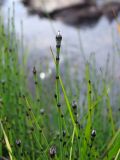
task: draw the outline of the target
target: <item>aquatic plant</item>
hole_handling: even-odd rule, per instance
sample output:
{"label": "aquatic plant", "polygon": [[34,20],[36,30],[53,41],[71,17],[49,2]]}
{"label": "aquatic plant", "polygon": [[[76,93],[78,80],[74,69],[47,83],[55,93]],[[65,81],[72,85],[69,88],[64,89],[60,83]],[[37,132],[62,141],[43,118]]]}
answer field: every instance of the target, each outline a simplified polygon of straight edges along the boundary
{"label": "aquatic plant", "polygon": [[[107,79],[107,74],[104,78],[104,72],[98,73],[96,70],[95,66],[92,66],[93,62],[85,62],[85,72],[81,81],[69,81],[70,77],[70,69],[66,67],[66,71],[69,76],[63,75],[61,73],[60,60],[61,48],[62,36],[60,32],[57,33],[56,40],[56,54],[54,54],[52,49],[50,49],[55,64],[56,74],[54,80],[50,78],[44,82],[39,79],[39,73],[36,66],[33,66],[33,80],[34,96],[28,87],[27,72],[25,69],[25,63],[19,61],[18,53],[19,43],[15,35],[15,30],[14,23],[9,20],[9,27],[12,23],[12,35],[10,30],[5,28],[1,19],[0,28],[0,105],[0,156],[12,160],[45,160],[52,159],[61,160],[65,159],[74,160],[93,160],[97,159],[108,160],[112,159],[119,160],[120,156],[120,131],[118,123],[119,123],[119,111],[117,107],[119,104],[120,92],[118,91],[115,104],[111,102],[111,96],[108,89],[108,83],[111,90],[117,83],[113,76],[111,79]],[[72,91],[73,89],[77,96],[72,95]],[[77,75],[73,76],[77,79]]]}

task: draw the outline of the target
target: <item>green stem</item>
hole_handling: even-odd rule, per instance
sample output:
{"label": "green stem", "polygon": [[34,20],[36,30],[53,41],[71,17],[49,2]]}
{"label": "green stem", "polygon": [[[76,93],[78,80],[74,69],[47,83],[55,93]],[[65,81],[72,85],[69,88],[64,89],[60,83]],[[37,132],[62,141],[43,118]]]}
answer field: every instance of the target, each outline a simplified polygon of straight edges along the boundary
{"label": "green stem", "polygon": [[[60,101],[60,88],[59,79],[60,71],[59,64],[59,60],[60,48],[58,47],[56,47],[56,90],[57,100],[57,104],[59,115],[59,121],[58,119],[59,123],[60,136],[62,132],[62,125],[61,116]],[[63,158],[62,148],[62,144],[60,141],[60,154],[61,160],[63,159],[62,156]]]}

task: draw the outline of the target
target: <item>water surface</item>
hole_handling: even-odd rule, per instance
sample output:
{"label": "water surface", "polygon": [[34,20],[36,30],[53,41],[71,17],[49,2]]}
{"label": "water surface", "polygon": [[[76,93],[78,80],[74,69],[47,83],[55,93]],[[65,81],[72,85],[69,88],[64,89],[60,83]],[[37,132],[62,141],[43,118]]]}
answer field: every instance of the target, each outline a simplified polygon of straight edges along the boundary
{"label": "water surface", "polygon": [[[76,27],[66,25],[59,21],[54,21],[46,19],[41,18],[36,15],[34,15],[30,16],[28,13],[28,9],[22,5],[22,3],[18,0],[14,0],[15,4],[15,23],[17,36],[20,37],[21,33],[21,21],[23,22],[24,44],[26,45],[24,46],[28,48],[28,65],[31,71],[31,69],[36,63],[39,68],[41,67],[41,72],[46,72],[46,69],[49,68],[49,74],[54,67],[54,65],[50,51],[50,45],[53,49],[54,52],[55,50],[55,34],[56,34],[58,30],[60,30],[63,36],[62,46],[61,61],[61,66],[64,62],[66,58],[67,59],[71,65],[71,70],[75,70],[74,69],[76,66],[79,71],[82,67],[83,59],[83,55],[84,53],[86,59],[89,59],[91,53],[94,53],[96,58],[97,67],[99,68],[105,65],[108,53],[111,55],[111,59],[113,60],[112,56],[114,55],[117,57],[115,60],[116,67],[115,72],[115,76],[118,78],[120,75],[119,68],[120,60],[117,55],[118,53],[114,47],[117,43],[118,46],[120,42],[120,34],[118,34],[117,25],[116,20],[111,23],[104,17],[103,16],[97,24],[96,26],[90,27],[89,26],[76,28]],[[11,15],[12,17],[12,12],[13,0],[6,0],[6,1],[2,7],[3,14],[5,22],[7,25],[8,8],[11,8]]]}

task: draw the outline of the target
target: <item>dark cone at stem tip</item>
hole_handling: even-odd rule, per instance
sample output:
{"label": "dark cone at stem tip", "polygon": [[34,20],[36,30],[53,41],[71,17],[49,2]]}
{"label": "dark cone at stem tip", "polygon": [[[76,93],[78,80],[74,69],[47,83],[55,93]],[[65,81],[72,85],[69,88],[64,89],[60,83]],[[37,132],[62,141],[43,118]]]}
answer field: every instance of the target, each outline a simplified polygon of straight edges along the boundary
{"label": "dark cone at stem tip", "polygon": [[61,36],[60,32],[59,30],[56,36],[56,47],[59,48],[61,47],[62,35]]}
{"label": "dark cone at stem tip", "polygon": [[96,130],[92,130],[91,135],[92,138],[95,138],[96,136]]}
{"label": "dark cone at stem tip", "polygon": [[49,151],[49,154],[51,158],[54,158],[56,155],[56,147],[52,146]]}
{"label": "dark cone at stem tip", "polygon": [[73,109],[77,109],[77,102],[74,100],[72,103],[72,107]]}

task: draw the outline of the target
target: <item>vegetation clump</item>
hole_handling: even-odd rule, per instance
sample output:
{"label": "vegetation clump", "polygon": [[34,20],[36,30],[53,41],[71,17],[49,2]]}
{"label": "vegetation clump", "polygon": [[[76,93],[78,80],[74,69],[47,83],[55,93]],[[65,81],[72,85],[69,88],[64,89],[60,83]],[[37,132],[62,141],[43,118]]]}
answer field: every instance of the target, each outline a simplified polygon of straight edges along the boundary
{"label": "vegetation clump", "polygon": [[[70,69],[66,69],[69,76],[64,79],[66,75],[62,76],[60,69],[60,57],[62,37],[59,31],[56,37],[56,54],[54,54],[51,48],[51,53],[55,64],[56,74],[54,81],[50,79],[46,80],[47,86],[45,85],[44,81],[40,80],[36,66],[33,66],[33,85],[35,89],[34,97],[28,87],[27,74],[24,61],[20,63],[18,54],[19,52],[19,43],[16,38],[14,26],[12,22],[12,36],[11,31],[8,27],[7,32],[1,20],[0,27],[0,104],[0,159],[21,160],[47,160],[51,159],[60,160],[67,160],[65,159],[74,160],[113,160],[111,159],[120,160],[120,143],[119,112],[119,103],[120,93],[119,86],[117,87],[116,94],[112,91],[117,82],[115,81],[114,76],[109,77],[109,72],[104,77],[104,72],[98,73],[96,69],[92,64],[92,62],[85,62],[85,72],[81,81],[77,80],[77,75],[75,75],[77,81],[70,81]],[[76,96],[72,95],[74,90]]]}

